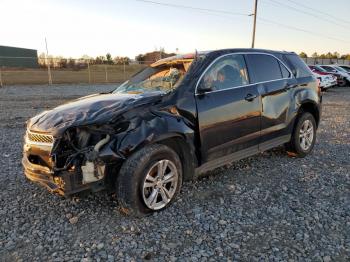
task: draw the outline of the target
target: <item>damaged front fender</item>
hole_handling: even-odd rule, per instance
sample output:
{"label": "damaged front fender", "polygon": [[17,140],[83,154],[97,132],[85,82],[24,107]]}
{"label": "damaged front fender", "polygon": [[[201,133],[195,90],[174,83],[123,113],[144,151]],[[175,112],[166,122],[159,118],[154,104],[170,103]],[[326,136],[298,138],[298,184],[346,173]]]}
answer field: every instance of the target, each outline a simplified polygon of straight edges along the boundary
{"label": "damaged front fender", "polygon": [[167,142],[170,140],[177,140],[182,146],[178,145],[178,149],[173,149],[176,151],[184,151],[182,152],[177,152],[183,159],[185,177],[190,179],[194,172],[193,172],[198,163],[196,155],[195,145],[195,134],[194,125],[181,115],[175,110],[160,109],[155,110],[154,108],[146,114],[142,115],[135,115],[131,120],[130,128],[124,132],[117,134],[114,140],[100,153],[106,155],[106,151],[111,151],[117,157],[121,157],[123,161],[132,154],[147,145],[154,143],[160,143]]}
{"label": "damaged front fender", "polygon": [[[154,107],[149,108],[139,108],[131,111],[123,115],[122,122],[123,130],[117,123],[109,125],[100,126],[96,125],[72,128],[67,130],[59,141],[52,150],[54,175],[60,178],[68,179],[67,172],[75,175],[82,186],[92,183],[107,180],[110,185],[117,175],[117,170],[128,157],[141,148],[149,144],[168,142],[172,140],[177,141],[177,145],[173,149],[179,154],[182,159],[185,179],[190,179],[194,173],[194,169],[197,165],[197,160],[194,143],[195,137],[195,132],[192,124],[185,118],[174,108],[165,108],[161,109]],[[113,132],[118,125],[120,132]]]}

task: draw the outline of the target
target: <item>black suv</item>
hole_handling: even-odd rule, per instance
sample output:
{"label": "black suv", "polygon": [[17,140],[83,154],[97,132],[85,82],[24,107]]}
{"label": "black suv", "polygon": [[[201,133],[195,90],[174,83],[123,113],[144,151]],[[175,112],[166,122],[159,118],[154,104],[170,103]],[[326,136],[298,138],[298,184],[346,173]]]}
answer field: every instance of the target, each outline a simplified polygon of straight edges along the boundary
{"label": "black suv", "polygon": [[28,121],[24,149],[23,164],[26,177],[43,185],[52,191],[67,195],[86,190],[95,191],[105,189],[116,193],[123,211],[131,215],[140,216],[166,207],[175,199],[184,180],[192,179],[205,172],[285,143],[287,150],[302,158],[312,151],[321,114],[321,92],[311,71],[295,53],[253,49],[226,49],[166,58],[151,65],[109,93],[91,95],[60,106],[35,116]]}

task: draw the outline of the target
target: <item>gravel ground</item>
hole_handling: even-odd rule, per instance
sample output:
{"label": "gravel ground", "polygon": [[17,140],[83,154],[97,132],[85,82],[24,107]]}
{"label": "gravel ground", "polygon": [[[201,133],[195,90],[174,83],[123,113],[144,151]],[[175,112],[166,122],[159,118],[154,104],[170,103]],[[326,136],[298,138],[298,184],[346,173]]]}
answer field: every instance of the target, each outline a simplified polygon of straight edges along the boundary
{"label": "gravel ground", "polygon": [[287,156],[281,147],[236,163],[231,167],[213,172],[207,177],[185,184],[178,200],[170,207],[164,211],[142,219],[133,219],[119,215],[117,203],[103,192],[83,197],[66,199],[48,192],[43,188],[26,180],[22,172],[21,163],[22,140],[25,120],[39,112],[73,98],[98,91],[109,90],[114,86],[101,85],[92,87],[86,86],[13,86],[0,89],[0,139],[1,143],[0,160],[1,171],[0,178],[0,261],[64,261],[112,261],[116,260],[139,261],[147,260],[158,261],[212,261],[216,260],[251,261],[271,260],[280,261],[350,261],[350,88],[336,88],[324,94],[323,116],[313,154],[303,159],[295,159]]}

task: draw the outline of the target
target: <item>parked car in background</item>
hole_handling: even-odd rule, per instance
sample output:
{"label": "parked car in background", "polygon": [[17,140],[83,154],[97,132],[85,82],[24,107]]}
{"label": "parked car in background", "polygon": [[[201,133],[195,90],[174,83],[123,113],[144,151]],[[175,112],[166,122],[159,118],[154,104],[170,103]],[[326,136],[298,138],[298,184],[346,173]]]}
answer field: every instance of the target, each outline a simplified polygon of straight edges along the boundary
{"label": "parked car in background", "polygon": [[343,68],[345,70],[349,73],[350,73],[350,65],[339,65],[339,67]]}
{"label": "parked car in background", "polygon": [[346,82],[343,76],[335,72],[329,72],[324,69],[318,65],[310,65],[309,68],[314,72],[316,72],[320,74],[330,74],[337,78],[337,85],[340,86],[345,86],[346,84]]}
{"label": "parked car in background", "polygon": [[337,85],[337,78],[334,76],[330,74],[325,73],[314,70],[309,67],[313,73],[316,78],[320,81],[320,84],[319,84],[322,91],[326,91],[328,89]]}
{"label": "parked car in background", "polygon": [[350,76],[349,72],[345,69],[342,67],[338,65],[333,65],[331,66],[340,72],[346,73],[346,74]]}
{"label": "parked car in background", "polygon": [[316,73],[320,75],[332,75],[335,80],[337,81],[337,85],[340,86],[344,85],[344,81],[341,75],[337,73],[329,72],[322,68],[318,65],[310,65],[308,66],[313,73]]}
{"label": "parked car in background", "polygon": [[332,73],[336,73],[340,75],[344,81],[344,85],[343,86],[349,85],[350,83],[350,74],[344,69],[335,65],[321,65],[319,66],[328,72]]}
{"label": "parked car in background", "polygon": [[285,145],[287,150],[300,158],[310,154],[315,144],[317,127],[320,122],[322,95],[316,79],[310,70],[296,53],[254,49],[225,49],[166,58],[151,65],[109,93],[91,95],[40,113],[28,121],[23,150],[23,168],[27,178],[47,187],[50,191],[68,195],[87,190],[96,191],[103,189],[116,193],[121,211],[129,215],[142,216],[169,206],[180,192],[183,181],[192,179],[208,171],[280,145]]}

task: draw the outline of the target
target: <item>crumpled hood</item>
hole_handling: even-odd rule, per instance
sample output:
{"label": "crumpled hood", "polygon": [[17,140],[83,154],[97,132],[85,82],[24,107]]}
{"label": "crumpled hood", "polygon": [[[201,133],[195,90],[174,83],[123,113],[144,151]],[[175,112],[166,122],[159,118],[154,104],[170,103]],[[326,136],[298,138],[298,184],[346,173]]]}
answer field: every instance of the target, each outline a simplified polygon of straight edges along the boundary
{"label": "crumpled hood", "polygon": [[97,94],[84,97],[62,105],[48,111],[45,111],[29,120],[28,127],[31,131],[42,132],[48,132],[55,136],[61,135],[67,128],[77,126],[93,124],[100,124],[105,123],[127,111],[137,106],[154,102],[160,99],[160,98],[163,93],[159,92],[151,92],[153,93],[133,94],[112,94],[114,93],[106,94]]}

